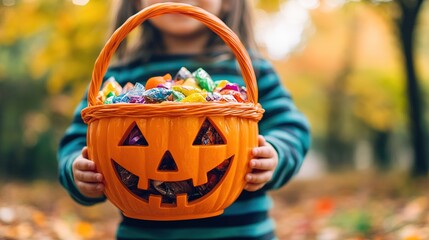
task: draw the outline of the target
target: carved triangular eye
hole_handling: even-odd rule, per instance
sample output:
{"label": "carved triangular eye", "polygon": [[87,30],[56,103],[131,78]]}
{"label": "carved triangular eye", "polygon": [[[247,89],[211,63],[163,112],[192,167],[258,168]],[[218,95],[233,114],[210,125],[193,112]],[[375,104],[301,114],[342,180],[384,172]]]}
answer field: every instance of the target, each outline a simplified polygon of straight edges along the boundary
{"label": "carved triangular eye", "polygon": [[148,144],[142,133],[135,122],[134,122],[126,133],[120,144],[122,146],[148,146]]}
{"label": "carved triangular eye", "polygon": [[193,145],[216,145],[225,144],[225,142],[222,136],[214,125],[207,119],[206,119],[202,125],[193,143]]}
{"label": "carved triangular eye", "polygon": [[161,171],[178,171],[177,165],[176,164],[170,152],[171,151],[166,151],[162,158],[160,163],[158,167],[158,170]]}

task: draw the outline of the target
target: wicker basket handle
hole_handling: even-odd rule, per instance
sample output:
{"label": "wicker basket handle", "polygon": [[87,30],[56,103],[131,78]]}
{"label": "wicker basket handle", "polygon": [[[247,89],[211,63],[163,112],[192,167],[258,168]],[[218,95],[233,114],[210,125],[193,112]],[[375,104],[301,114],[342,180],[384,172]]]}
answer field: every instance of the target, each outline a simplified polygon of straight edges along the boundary
{"label": "wicker basket handle", "polygon": [[101,51],[95,63],[92,75],[88,96],[88,106],[95,106],[97,103],[96,98],[101,86],[102,80],[107,70],[111,57],[127,34],[146,20],[164,14],[177,13],[186,15],[198,20],[207,26],[221,38],[232,50],[240,66],[245,83],[247,87],[248,97],[249,101],[255,104],[258,102],[258,96],[256,79],[250,58],[245,48],[235,33],[216,16],[200,8],[186,4],[176,3],[160,3],[149,6],[132,16],[120,27],[114,32]]}

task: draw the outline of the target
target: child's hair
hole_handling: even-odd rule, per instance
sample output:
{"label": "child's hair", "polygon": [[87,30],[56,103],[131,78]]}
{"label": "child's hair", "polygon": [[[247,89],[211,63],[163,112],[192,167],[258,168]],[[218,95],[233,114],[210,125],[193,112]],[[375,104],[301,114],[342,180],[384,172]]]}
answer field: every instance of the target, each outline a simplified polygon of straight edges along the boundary
{"label": "child's hair", "polygon": [[[256,45],[252,25],[251,9],[247,0],[223,0],[224,1],[228,1],[229,8],[221,13],[219,17],[225,22],[227,26],[231,28],[238,36],[246,48],[256,51]],[[138,57],[139,53],[145,53],[145,57],[150,57],[151,54],[162,53],[163,46],[161,41],[158,41],[161,37],[160,31],[149,22],[151,21],[145,21],[140,28],[140,37],[137,38],[135,49],[131,51],[128,49],[127,39],[125,39],[118,48],[116,52],[117,58],[121,62]],[[138,4],[132,0],[119,0],[119,1],[113,25],[113,31],[118,28],[131,16],[138,12]],[[229,50],[221,39],[211,31],[210,32],[211,36],[205,48],[205,53],[210,53],[218,51],[229,52]]]}

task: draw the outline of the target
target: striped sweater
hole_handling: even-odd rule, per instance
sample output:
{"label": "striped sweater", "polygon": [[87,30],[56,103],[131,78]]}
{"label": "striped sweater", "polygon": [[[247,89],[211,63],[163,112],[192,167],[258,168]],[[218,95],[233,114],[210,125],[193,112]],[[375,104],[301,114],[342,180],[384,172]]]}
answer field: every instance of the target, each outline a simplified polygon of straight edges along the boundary
{"label": "striped sweater", "polygon": [[[307,120],[294,104],[289,93],[282,85],[278,76],[268,62],[259,58],[252,61],[257,76],[259,97],[259,102],[265,110],[264,116],[259,123],[259,131],[276,150],[279,157],[278,165],[270,182],[265,185],[263,189],[255,192],[243,191],[239,198],[219,216],[204,219],[175,221],[152,221],[132,219],[124,216],[117,230],[117,239],[276,239],[274,223],[268,213],[272,206],[271,198],[267,194],[268,190],[278,189],[291,179],[294,174],[298,172],[310,144],[310,134]],[[194,56],[184,55],[164,56],[154,56],[148,61],[136,60],[120,66],[110,67],[104,78],[114,76],[122,86],[128,82],[144,82],[152,76],[159,76],[169,73],[173,76],[183,66],[193,71],[200,67],[204,68],[215,81],[224,79],[244,85],[236,60],[230,59],[214,62],[196,61]],[[105,197],[96,199],[88,198],[82,195],[75,186],[72,173],[72,163],[86,144],[87,125],[82,122],[80,111],[87,106],[86,94],[75,111],[73,121],[66,131],[60,143],[58,154],[60,181],[74,200],[83,205],[92,205],[106,200]]]}

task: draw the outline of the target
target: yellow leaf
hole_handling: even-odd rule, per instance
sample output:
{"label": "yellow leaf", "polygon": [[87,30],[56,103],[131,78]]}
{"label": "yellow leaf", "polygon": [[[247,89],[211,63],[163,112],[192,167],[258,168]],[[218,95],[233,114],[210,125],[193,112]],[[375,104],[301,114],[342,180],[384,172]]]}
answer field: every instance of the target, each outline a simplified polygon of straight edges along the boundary
{"label": "yellow leaf", "polygon": [[84,238],[92,238],[94,235],[94,229],[91,223],[81,221],[76,224],[75,230],[78,235]]}

